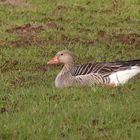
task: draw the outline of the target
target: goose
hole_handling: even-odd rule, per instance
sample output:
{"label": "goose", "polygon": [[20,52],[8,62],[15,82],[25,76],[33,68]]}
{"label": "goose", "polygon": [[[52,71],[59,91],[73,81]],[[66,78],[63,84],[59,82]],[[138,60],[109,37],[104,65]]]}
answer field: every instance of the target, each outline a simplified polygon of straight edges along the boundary
{"label": "goose", "polygon": [[116,86],[125,84],[127,81],[139,73],[140,73],[140,60],[121,61],[109,62],[97,62],[91,63],[93,62],[77,65],[75,65],[74,60],[73,53],[67,50],[63,50],[59,52],[46,64],[50,65],[57,64],[62,64],[64,65],[62,69],[58,74],[56,77],[55,82],[55,87],[57,88],[61,88],[73,86],[89,86],[102,85],[114,87]]}

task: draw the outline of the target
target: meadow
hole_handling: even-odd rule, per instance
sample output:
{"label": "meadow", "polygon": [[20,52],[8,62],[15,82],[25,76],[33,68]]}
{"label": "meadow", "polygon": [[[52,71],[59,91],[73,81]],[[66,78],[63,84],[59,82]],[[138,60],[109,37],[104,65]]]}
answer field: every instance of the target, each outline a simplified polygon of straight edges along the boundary
{"label": "meadow", "polygon": [[77,57],[77,63],[82,63],[92,61],[98,62],[103,61],[112,61],[123,60],[140,59],[140,0],[58,0],[28,0],[26,4],[24,1],[18,4],[1,1],[0,4],[0,140],[76,140],[140,140],[140,74],[131,80],[127,84],[115,88],[101,87],[99,86],[90,88],[86,87],[75,87],[60,89],[56,89],[54,85],[54,81],[57,74],[63,66],[48,66],[47,63],[59,50],[67,49],[75,53]]}

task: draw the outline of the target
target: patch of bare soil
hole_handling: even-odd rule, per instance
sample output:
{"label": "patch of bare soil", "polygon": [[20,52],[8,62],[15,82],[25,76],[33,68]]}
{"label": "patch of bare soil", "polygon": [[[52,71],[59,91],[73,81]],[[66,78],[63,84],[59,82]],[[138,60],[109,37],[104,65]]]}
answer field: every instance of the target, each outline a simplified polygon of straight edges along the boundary
{"label": "patch of bare soil", "polygon": [[136,34],[137,33],[122,34],[115,35],[111,36],[109,35],[104,31],[99,31],[97,34],[97,39],[98,41],[109,45],[110,44],[113,42],[120,42],[120,43],[129,45],[140,46],[140,35]]}
{"label": "patch of bare soil", "polygon": [[104,44],[110,45],[112,41],[112,37],[109,35],[104,31],[99,31],[97,34],[97,39],[99,42],[106,43]]}
{"label": "patch of bare soil", "polygon": [[12,46],[13,47],[19,48],[24,47],[27,45],[31,45],[32,43],[32,38],[23,38],[15,41],[11,41],[10,43]]}
{"label": "patch of bare soil", "polygon": [[18,35],[23,37],[28,36],[26,37],[33,36],[34,36],[38,33],[44,30],[49,29],[57,29],[60,27],[56,25],[56,24],[52,22],[48,22],[46,23],[41,25],[29,24],[31,23],[27,24],[26,24],[22,26],[20,26],[13,28],[7,30],[8,33],[14,33],[18,34]]}
{"label": "patch of bare soil", "polygon": [[73,37],[63,36],[63,35],[59,38],[61,39],[55,39],[53,35],[50,34],[48,37],[49,38],[43,39],[39,38],[35,36],[29,36],[21,37],[19,40],[11,41],[10,40],[10,44],[12,45],[12,47],[20,48],[21,47],[26,47],[28,45],[34,45],[41,46],[45,44],[54,45],[62,45],[73,44],[77,44],[77,43],[87,46],[92,46],[94,44],[94,40],[81,39],[77,37]]}
{"label": "patch of bare soil", "polygon": [[99,120],[95,119],[92,120],[92,125],[95,126],[99,124]]}
{"label": "patch of bare soil", "polygon": [[99,133],[100,132],[104,132],[110,130],[107,128],[98,128]]}
{"label": "patch of bare soil", "polygon": [[[37,37],[37,34],[44,30],[53,29],[63,30],[63,27],[59,26],[53,22],[51,21],[49,21],[41,25],[30,24],[26,24],[22,26],[20,26],[13,28],[7,30],[8,33],[13,33],[17,34],[20,38],[19,40],[11,41],[8,43],[12,45],[12,47],[17,47],[17,48],[21,47],[25,47],[25,46],[33,44],[39,46],[43,45],[45,42],[48,43],[48,41]],[[51,42],[50,39],[49,41]]]}
{"label": "patch of bare soil", "polygon": [[42,46],[46,41],[36,37],[31,36],[29,37],[24,37],[18,40],[12,41],[11,41],[8,43],[12,45],[12,47],[18,48],[25,47],[29,45],[33,45]]}
{"label": "patch of bare soil", "polygon": [[[17,47],[17,48],[21,47],[25,47],[29,45],[32,45],[41,46],[45,44],[54,45],[59,45],[76,44],[78,43],[86,46],[93,46],[95,42],[95,40],[81,39],[83,38],[77,37],[69,37],[62,33],[60,34],[60,38],[55,38],[54,34],[50,33],[48,33],[48,38],[44,39],[37,37],[37,34],[44,30],[54,29],[59,30],[64,30],[64,28],[60,26],[59,26],[53,21],[54,20],[50,18],[46,20],[48,21],[47,22],[41,25],[30,24],[26,24],[26,25],[13,28],[7,30],[8,33],[13,33],[17,34],[20,38],[20,39],[14,41],[10,41],[9,44],[13,47]],[[97,34],[97,41],[104,43],[108,45],[109,45],[113,42],[119,42],[123,44],[133,45],[136,46],[140,46],[140,37],[139,35],[135,33],[125,34],[112,35],[112,36],[108,34],[104,31],[99,31]],[[81,30],[81,32],[91,32],[91,30],[89,29],[84,29],[86,30]]]}
{"label": "patch of bare soil", "polygon": [[26,24],[22,26],[20,26],[13,28],[7,30],[8,33],[15,33],[19,35],[20,36],[33,36],[37,34],[38,33],[43,30],[43,26],[41,25],[36,25]]}
{"label": "patch of bare soil", "polygon": [[126,44],[130,45],[139,46],[140,48],[140,35],[139,35],[135,33],[131,33],[129,34],[120,34],[116,36],[113,37],[117,40],[117,41],[123,43],[121,44]]}
{"label": "patch of bare soil", "polygon": [[0,113],[4,113],[8,111],[7,110],[6,107],[1,107],[0,109]]}
{"label": "patch of bare soil", "polygon": [[6,46],[7,42],[8,41],[0,40],[0,48],[1,48],[5,46]]}
{"label": "patch of bare soil", "polygon": [[9,4],[11,5],[18,6],[28,6],[27,0],[0,0],[0,4],[10,5]]}
{"label": "patch of bare soil", "polygon": [[18,77],[17,79],[11,81],[12,86],[13,85],[18,85],[16,84],[21,85],[23,85],[25,82],[25,78],[21,76],[22,77]]}
{"label": "patch of bare soil", "polygon": [[[19,48],[21,47],[25,47],[29,45],[32,45],[41,46],[45,44],[54,45],[61,45],[74,44],[78,44],[76,43],[82,44],[88,46],[90,46],[94,44],[94,40],[81,39],[80,37],[72,37],[66,36],[66,35],[62,33],[60,34],[60,38],[55,38],[54,34],[53,34],[49,32],[48,33],[49,36],[45,39],[44,39],[37,37],[37,34],[41,32],[41,31],[48,30],[57,30],[62,31],[65,29],[61,26],[56,24],[54,20],[53,19],[48,17],[45,22],[45,23],[39,25],[31,24],[24,24],[26,25],[16,27],[9,29],[5,30],[9,33],[12,33],[17,34],[20,38],[20,39],[8,42],[8,44],[12,46],[13,47]],[[88,32],[90,31],[89,29],[85,29],[84,32]]]}
{"label": "patch of bare soil", "polygon": [[4,102],[8,101],[9,100],[8,96],[3,96],[2,98],[1,96],[1,101]]}
{"label": "patch of bare soil", "polygon": [[136,123],[140,122],[140,119],[139,118],[135,118],[133,119],[132,119],[131,123]]}
{"label": "patch of bare soil", "polygon": [[0,71],[2,72],[6,72],[11,70],[15,68],[15,67],[18,63],[18,61],[16,60],[8,60],[10,61],[5,61],[0,67]]}
{"label": "patch of bare soil", "polygon": [[11,103],[8,98],[7,96],[6,98],[4,97],[2,98],[5,98],[1,100],[2,106],[0,109],[0,114],[8,112],[12,112],[10,111],[14,112],[18,112],[19,110],[17,102],[14,101],[11,105],[9,109],[8,104]]}
{"label": "patch of bare soil", "polygon": [[48,71],[48,66],[46,65],[37,65],[35,69],[35,70],[40,72],[44,72]]}
{"label": "patch of bare soil", "polygon": [[48,71],[49,68],[48,65],[42,64],[37,64],[36,67],[25,68],[21,68],[20,71],[24,71],[33,72],[44,72]]}

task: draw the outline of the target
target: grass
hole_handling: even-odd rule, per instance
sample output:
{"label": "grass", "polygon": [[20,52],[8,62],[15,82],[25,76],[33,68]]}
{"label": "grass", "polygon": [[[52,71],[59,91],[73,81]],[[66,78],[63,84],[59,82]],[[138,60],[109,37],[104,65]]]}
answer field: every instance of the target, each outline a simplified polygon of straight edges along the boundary
{"label": "grass", "polygon": [[[58,2],[54,0],[39,0],[28,0],[29,5],[28,7],[5,5],[0,5],[0,37],[0,86],[0,140],[12,140],[18,139],[22,140],[26,139],[35,140],[43,139],[54,140],[62,139],[79,140],[83,139],[90,140],[118,140],[129,139],[136,140],[140,139],[139,130],[140,132],[140,85],[139,74],[136,79],[130,81],[126,85],[112,89],[103,87],[83,88],[74,88],[56,89],[54,86],[54,80],[56,75],[62,66],[50,67],[47,66],[47,62],[58,50],[68,49],[74,52],[78,57],[78,62],[81,63],[89,61],[111,61],[120,60],[139,59],[140,51],[137,36],[131,37],[121,38],[123,41],[118,40],[115,36],[128,35],[134,33],[140,35],[139,25],[140,13],[140,4],[139,0],[134,0],[114,1],[109,0],[103,1],[93,0],[68,0],[70,1],[61,0]],[[30,23],[32,25],[36,25],[35,28],[15,29],[12,33],[6,30],[20,26],[24,26]],[[43,25],[43,29],[37,32],[38,28]],[[99,35],[103,31],[104,35]]]}

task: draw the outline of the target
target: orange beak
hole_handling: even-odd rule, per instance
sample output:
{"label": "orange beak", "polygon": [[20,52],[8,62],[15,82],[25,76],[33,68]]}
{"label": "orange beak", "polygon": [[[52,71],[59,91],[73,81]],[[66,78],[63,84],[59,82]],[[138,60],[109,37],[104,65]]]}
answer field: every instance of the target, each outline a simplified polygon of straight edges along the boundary
{"label": "orange beak", "polygon": [[59,62],[58,57],[56,56],[52,58],[47,64],[58,64]]}

